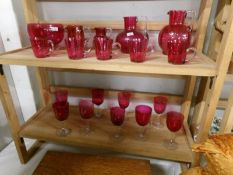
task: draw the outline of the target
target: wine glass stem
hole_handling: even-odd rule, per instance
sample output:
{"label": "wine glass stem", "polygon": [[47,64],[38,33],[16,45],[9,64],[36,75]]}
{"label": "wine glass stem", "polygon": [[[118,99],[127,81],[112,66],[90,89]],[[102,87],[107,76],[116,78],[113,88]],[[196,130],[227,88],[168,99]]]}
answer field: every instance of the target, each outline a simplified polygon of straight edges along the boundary
{"label": "wine glass stem", "polygon": [[145,130],[146,130],[145,126],[142,126],[141,128],[140,137],[144,138],[143,137],[145,136]]}
{"label": "wine glass stem", "polygon": [[86,127],[85,129],[87,133],[88,132],[90,131],[90,123],[89,119],[86,119],[85,121],[86,125],[85,123]]}
{"label": "wine glass stem", "polygon": [[117,132],[116,130],[115,136],[116,138],[120,137],[121,133],[121,126],[117,126]]}
{"label": "wine glass stem", "polygon": [[169,141],[171,145],[175,144],[175,133],[173,131],[171,134],[171,137]]}
{"label": "wine glass stem", "polygon": [[96,106],[96,110],[95,114],[96,118],[100,118],[101,117],[101,113],[99,105],[94,105]]}

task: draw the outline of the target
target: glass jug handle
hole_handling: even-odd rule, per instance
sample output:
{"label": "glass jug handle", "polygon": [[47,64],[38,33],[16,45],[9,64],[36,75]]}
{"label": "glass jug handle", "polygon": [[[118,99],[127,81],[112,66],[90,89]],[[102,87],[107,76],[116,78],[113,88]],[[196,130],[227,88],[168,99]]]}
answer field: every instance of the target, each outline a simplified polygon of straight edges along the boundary
{"label": "glass jug handle", "polygon": [[191,32],[193,30],[193,26],[196,16],[196,11],[192,10],[188,10],[187,13],[187,17],[185,17],[189,19],[185,21],[187,21],[187,25],[189,26]]}
{"label": "glass jug handle", "polygon": [[91,32],[92,34],[90,27],[83,27],[84,37],[85,35],[84,42],[85,40],[85,45],[88,43],[91,38]]}
{"label": "glass jug handle", "polygon": [[49,50],[49,55],[51,55],[54,50],[55,49],[54,44],[51,40],[48,40],[49,45],[50,43],[51,48]]}
{"label": "glass jug handle", "polygon": [[88,49],[88,45],[90,38],[91,40],[91,32],[92,34],[91,29],[90,27],[83,27],[84,33],[85,34],[84,37],[85,35],[84,42],[84,46],[85,48],[84,53],[84,57],[87,57],[90,53],[92,48],[90,46]]}
{"label": "glass jug handle", "polygon": [[116,57],[120,55],[121,53],[121,44],[117,42],[115,42],[112,44],[112,48],[117,48],[117,50],[116,51],[112,51],[112,56],[115,56]]}
{"label": "glass jug handle", "polygon": [[147,38],[147,29],[148,17],[146,16],[142,16],[139,18],[142,18],[142,21],[144,25],[143,29],[143,33],[146,38]]}
{"label": "glass jug handle", "polygon": [[108,27],[106,29],[106,36],[110,38],[112,37],[112,28]]}
{"label": "glass jug handle", "polygon": [[191,47],[186,50],[187,54],[190,52],[192,52],[191,57],[190,55],[188,59],[188,56],[185,61],[186,62],[190,62],[194,57],[195,59],[195,57],[197,54],[197,49],[193,47]]}

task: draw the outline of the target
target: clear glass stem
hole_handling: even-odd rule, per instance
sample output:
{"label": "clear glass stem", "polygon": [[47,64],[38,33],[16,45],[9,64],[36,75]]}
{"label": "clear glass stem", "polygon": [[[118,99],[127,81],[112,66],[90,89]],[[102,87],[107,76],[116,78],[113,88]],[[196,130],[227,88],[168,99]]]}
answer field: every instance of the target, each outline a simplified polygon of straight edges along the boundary
{"label": "clear glass stem", "polygon": [[146,127],[144,126],[142,126],[139,133],[139,138],[144,139],[145,137]]}
{"label": "clear glass stem", "polygon": [[114,135],[115,138],[117,139],[121,137],[121,126],[117,126],[116,131],[116,133]]}
{"label": "clear glass stem", "polygon": [[169,140],[169,141],[171,145],[176,144],[175,139],[175,133],[173,132],[172,131],[171,136]]}
{"label": "clear glass stem", "polygon": [[85,126],[84,130],[86,134],[90,133],[91,131],[90,120],[89,119],[85,119]]}
{"label": "clear glass stem", "polygon": [[101,110],[100,109],[100,105],[95,105],[95,110],[96,108],[95,113],[95,117],[97,118],[101,118],[102,116]]}
{"label": "clear glass stem", "polygon": [[167,149],[174,150],[176,150],[178,148],[178,144],[175,142],[175,138],[176,136],[174,132],[173,133],[172,131],[171,136],[168,141],[167,139],[165,142],[165,147],[167,147]]}
{"label": "clear glass stem", "polygon": [[61,121],[61,126],[58,130],[57,128],[56,134],[59,136],[64,137],[70,134],[71,133],[71,129],[67,128],[66,129],[65,121]]}
{"label": "clear glass stem", "polygon": [[164,126],[162,120],[162,116],[161,118],[162,114],[158,114],[154,123],[154,126],[158,128],[163,128]]}

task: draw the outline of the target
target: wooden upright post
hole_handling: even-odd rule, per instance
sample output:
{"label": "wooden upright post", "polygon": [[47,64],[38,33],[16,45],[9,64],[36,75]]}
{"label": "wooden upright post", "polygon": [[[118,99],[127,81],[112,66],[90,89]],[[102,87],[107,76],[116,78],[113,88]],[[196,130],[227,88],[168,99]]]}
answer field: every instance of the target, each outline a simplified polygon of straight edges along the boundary
{"label": "wooden upright post", "polygon": [[15,144],[16,149],[21,163],[26,163],[28,159],[28,156],[25,144],[23,139],[19,137],[18,133],[20,129],[20,122],[15,109],[14,106],[10,93],[10,92],[6,78],[2,69],[2,64],[0,67],[1,71],[0,80],[0,98],[2,102],[3,107],[6,114],[7,119],[11,130],[13,140]]}

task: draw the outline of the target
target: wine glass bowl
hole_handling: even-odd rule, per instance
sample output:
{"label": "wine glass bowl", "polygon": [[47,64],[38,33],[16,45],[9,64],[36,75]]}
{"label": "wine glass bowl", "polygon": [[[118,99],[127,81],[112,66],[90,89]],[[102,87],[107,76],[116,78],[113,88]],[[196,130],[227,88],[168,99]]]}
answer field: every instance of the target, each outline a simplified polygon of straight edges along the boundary
{"label": "wine glass bowl", "polygon": [[86,123],[84,129],[83,127],[83,131],[87,134],[91,132],[90,122],[89,121],[93,115],[94,113],[94,107],[93,103],[89,100],[80,100],[79,105],[79,113],[81,117]]}
{"label": "wine glass bowl", "polygon": [[127,91],[121,91],[123,92],[119,92],[118,95],[118,102],[120,107],[124,109],[126,109],[129,105],[130,101],[131,93]]}
{"label": "wine glass bowl", "polygon": [[[66,103],[62,102],[54,102],[52,105],[53,110],[55,115],[55,118],[59,121],[63,122],[64,121],[68,118],[69,114],[69,104],[67,101]],[[63,137],[68,135],[69,133],[70,135],[71,130],[63,126],[63,127],[60,128],[56,130],[56,132],[58,136],[62,136]],[[63,124],[64,126],[64,123]]]}
{"label": "wine glass bowl", "polygon": [[142,130],[139,132],[138,137],[140,139],[145,139],[145,127],[150,121],[152,110],[153,109],[149,106],[145,105],[137,105],[135,109],[135,113],[136,121],[138,125],[142,126]]}
{"label": "wine glass bowl", "polygon": [[168,100],[167,97],[163,96],[158,96],[154,97],[154,109],[155,111],[158,115],[156,119],[153,123],[154,126],[158,128],[162,128],[164,126],[161,118],[161,114],[165,111],[167,104]]}
{"label": "wine glass bowl", "polygon": [[59,90],[55,92],[55,101],[58,102],[66,103],[68,99],[68,91],[66,90]]}
{"label": "wine glass bowl", "polygon": [[[92,89],[92,103],[96,105],[98,107],[103,103],[104,99],[104,89],[94,88],[96,89]],[[98,109],[97,109],[95,113],[95,117],[97,118],[101,118],[101,114]]]}
{"label": "wine glass bowl", "polygon": [[184,117],[182,113],[174,111],[171,111],[167,113],[167,117],[166,121],[167,127],[173,134],[173,138],[172,136],[168,141],[165,142],[166,147],[169,149],[175,149],[179,146],[178,145],[175,141],[175,135],[174,133],[178,131],[182,128],[183,124]]}
{"label": "wine glass bowl", "polygon": [[120,107],[111,107],[110,110],[111,121],[113,124],[114,125],[117,127],[117,131],[114,133],[113,138],[113,139],[118,140],[119,140],[124,136],[121,133],[121,127],[124,121],[125,117],[125,110]]}

